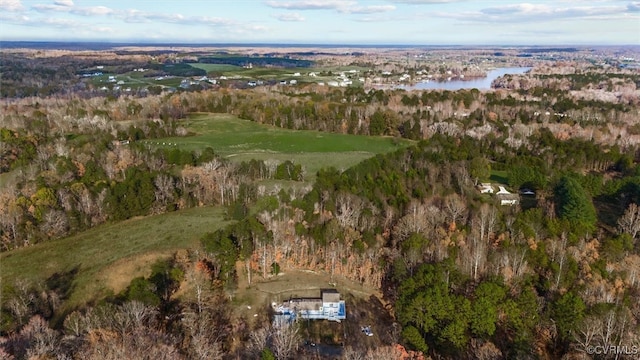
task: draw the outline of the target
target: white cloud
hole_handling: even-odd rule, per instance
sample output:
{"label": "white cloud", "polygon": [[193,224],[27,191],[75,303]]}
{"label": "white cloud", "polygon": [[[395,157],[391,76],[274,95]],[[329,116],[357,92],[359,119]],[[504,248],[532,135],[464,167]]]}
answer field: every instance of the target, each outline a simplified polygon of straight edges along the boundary
{"label": "white cloud", "polygon": [[212,26],[233,26],[237,24],[233,21],[228,19],[215,17],[208,17],[205,16],[201,17],[185,17],[181,23],[191,23],[207,25]]}
{"label": "white cloud", "polygon": [[388,21],[389,20],[378,18],[380,17],[362,17],[354,20],[358,22],[371,23],[379,23],[384,21]]}
{"label": "white cloud", "polygon": [[[450,18],[465,21],[483,22],[522,23],[531,23],[543,21],[550,21],[560,19],[595,19],[604,17],[621,16],[630,11],[627,6],[617,5],[611,3],[607,4],[587,6],[570,6],[566,0],[563,5],[557,3],[551,4],[540,4],[524,3],[503,5],[484,8],[478,11],[463,11],[454,13],[446,12],[439,12],[432,14],[439,17]],[[585,2],[579,2],[581,5]]]}
{"label": "white cloud", "polygon": [[354,6],[347,9],[343,11],[354,14],[367,14],[380,13],[392,11],[397,8],[393,5],[372,5],[368,6]]}
{"label": "white cloud", "polygon": [[569,18],[586,17],[590,16],[609,15],[624,12],[625,7],[617,6],[586,6],[564,7],[555,7],[547,5],[523,3],[522,4],[508,5],[483,9],[482,13],[489,15],[512,15],[520,17],[532,17]]}
{"label": "white cloud", "polygon": [[81,26],[82,24],[76,21],[68,19],[52,18],[44,18],[39,20],[44,24],[42,25],[49,25],[54,27],[63,28],[77,28]]}
{"label": "white cloud", "polygon": [[7,24],[11,24],[22,25],[27,23],[31,20],[28,16],[12,13],[14,14],[6,13],[0,13],[0,21]]}
{"label": "white cloud", "polygon": [[300,22],[305,21],[305,18],[299,14],[295,13],[284,13],[286,14],[281,14],[273,15],[273,17],[281,21],[288,22]]}
{"label": "white cloud", "polygon": [[116,13],[118,17],[129,23],[144,23],[159,22],[179,24],[192,25],[224,26],[232,26],[237,24],[234,21],[223,18],[203,16],[185,16],[181,14],[170,14],[140,11],[135,9],[130,9],[124,12]]}
{"label": "white cloud", "polygon": [[32,9],[37,11],[40,12],[68,12],[70,9],[70,7],[62,5],[56,4],[36,4],[32,6]]}
{"label": "white cloud", "polygon": [[627,5],[627,10],[630,12],[640,12],[640,2],[632,2]]}
{"label": "white cloud", "polygon": [[75,8],[70,11],[74,14],[86,16],[103,16],[117,13],[113,9],[103,6],[94,6],[92,7],[83,7]]}
{"label": "white cloud", "polygon": [[94,27],[93,30],[100,33],[115,33],[115,31],[114,29],[110,27],[103,26],[101,27]]}
{"label": "white cloud", "polygon": [[74,4],[73,0],[57,0],[53,2],[56,5],[69,7],[73,7],[74,5]]}
{"label": "white cloud", "polygon": [[24,8],[22,5],[20,0],[0,0],[0,10],[12,12],[22,11]]}
{"label": "white cloud", "polygon": [[468,1],[466,0],[389,0],[390,2],[397,3],[415,5],[423,5],[438,4],[442,4],[459,2]]}
{"label": "white cloud", "polygon": [[171,14],[156,12],[141,11],[136,9],[117,10],[104,6],[80,7],[75,6],[71,7],[57,5],[60,1],[53,5],[39,4],[34,5],[32,8],[39,12],[64,12],[86,17],[107,16],[121,20],[130,23],[147,23],[158,22],[179,24],[194,25],[225,26],[234,24],[232,20],[203,16],[185,16],[181,14]]}
{"label": "white cloud", "polygon": [[342,0],[300,0],[298,1],[267,1],[265,4],[270,7],[279,9],[307,11],[308,10],[334,10],[341,13],[352,14],[369,14],[393,11],[397,8],[393,5],[374,5],[360,6],[356,1]]}
{"label": "white cloud", "polygon": [[74,6],[72,1],[57,1],[53,4],[36,4],[31,8],[39,12],[62,12],[69,13],[82,16],[104,16],[117,14],[116,10],[103,6],[81,7]]}
{"label": "white cloud", "polygon": [[270,7],[275,8],[291,10],[339,10],[347,8],[356,5],[356,1],[340,0],[301,0],[299,1],[267,1],[265,4]]}
{"label": "white cloud", "polygon": [[92,23],[84,22],[71,19],[66,19],[51,17],[31,17],[24,15],[3,13],[0,13],[0,21],[7,24],[11,24],[36,28],[57,29],[68,32],[89,34],[98,33],[111,33],[115,32],[112,28],[104,26],[97,26]]}

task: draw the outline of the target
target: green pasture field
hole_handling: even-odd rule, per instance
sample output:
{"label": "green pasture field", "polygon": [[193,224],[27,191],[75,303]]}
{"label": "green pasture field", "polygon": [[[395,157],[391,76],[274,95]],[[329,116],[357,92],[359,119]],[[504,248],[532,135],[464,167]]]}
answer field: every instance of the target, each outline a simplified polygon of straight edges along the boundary
{"label": "green pasture field", "polygon": [[207,73],[212,72],[220,72],[224,73],[229,72],[233,72],[245,70],[241,67],[235,65],[227,64],[220,64],[198,63],[192,63],[188,64],[195,68],[204,69]]}
{"label": "green pasture field", "polygon": [[306,172],[306,180],[312,181],[319,169],[332,166],[338,169],[346,169],[376,154],[390,152],[410,145],[411,141],[403,139],[330,133],[315,131],[283,129],[237,118],[228,114],[192,114],[181,124],[196,135],[192,136],[176,137],[145,141],[152,146],[166,147],[174,145],[183,150],[200,150],[210,147],[218,154],[236,162],[247,161],[251,159],[264,160],[272,159],[281,161],[290,160],[296,164],[301,164]]}
{"label": "green pasture field", "polygon": [[72,286],[66,306],[72,308],[122,290],[137,276],[148,276],[151,264],[160,259],[167,258],[177,250],[197,247],[200,239],[206,232],[212,232],[228,223],[223,218],[223,209],[218,207],[203,207],[184,210],[153,216],[130,219],[123,222],[102,225],[76,235],[61,239],[42,243],[0,254],[0,276],[2,287],[9,286],[19,279],[25,280],[35,283],[42,283],[51,278],[65,276],[70,278]]}
{"label": "green pasture field", "polygon": [[491,170],[490,181],[498,183],[505,185],[508,185],[508,173],[507,171],[497,170]]}
{"label": "green pasture field", "polygon": [[[310,82],[327,81],[331,80],[341,72],[345,72],[350,75],[349,70],[358,70],[359,72],[357,76],[361,76],[363,72],[369,69],[356,66],[335,66],[323,68],[324,67],[302,68],[275,68],[255,67],[251,69],[243,68],[235,65],[221,64],[194,63],[190,66],[197,68],[202,69],[208,72],[219,72],[226,76],[239,76],[247,78],[270,80],[276,79],[279,80],[286,80],[297,79],[304,82]],[[320,73],[332,71],[333,76],[321,76]],[[307,75],[312,72],[316,73],[318,77],[311,77]],[[294,77],[293,73],[300,73],[300,77]]]}

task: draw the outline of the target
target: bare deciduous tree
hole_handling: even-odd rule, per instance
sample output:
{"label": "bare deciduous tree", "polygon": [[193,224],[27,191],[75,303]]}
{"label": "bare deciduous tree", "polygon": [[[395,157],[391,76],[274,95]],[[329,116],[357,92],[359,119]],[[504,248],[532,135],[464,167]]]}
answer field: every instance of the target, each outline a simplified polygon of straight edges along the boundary
{"label": "bare deciduous tree", "polygon": [[187,312],[183,314],[182,323],[186,330],[189,341],[190,358],[199,359],[222,359],[223,355],[220,329],[216,325],[209,313],[203,313]]}
{"label": "bare deciduous tree", "polygon": [[400,242],[408,238],[413,233],[421,234],[426,230],[429,225],[428,215],[426,206],[414,200],[407,207],[406,214],[401,218],[393,229],[394,241],[396,243]]}
{"label": "bare deciduous tree", "polygon": [[299,326],[295,323],[290,324],[284,324],[278,327],[274,327],[271,336],[272,350],[278,359],[282,360],[291,358],[297,351],[301,341],[301,337],[299,333]]}
{"label": "bare deciduous tree", "polygon": [[619,233],[626,233],[630,235],[635,239],[640,233],[640,206],[632,202],[618,221],[618,227]]}
{"label": "bare deciduous tree", "polygon": [[38,299],[35,293],[31,289],[31,284],[26,281],[16,281],[14,288],[14,296],[7,300],[6,299],[6,304],[17,322],[20,325],[24,324],[28,318],[32,315]]}
{"label": "bare deciduous tree", "polygon": [[446,212],[448,220],[452,223],[464,223],[466,220],[466,204],[462,197],[458,194],[454,194],[445,198],[444,209]]}
{"label": "bare deciduous tree", "polygon": [[363,351],[354,349],[353,347],[348,347],[344,350],[343,355],[343,359],[346,360],[365,360],[366,358],[365,354]]}
{"label": "bare deciduous tree", "polygon": [[393,346],[380,346],[375,348],[368,351],[365,358],[367,360],[395,360],[403,358],[403,353],[397,348]]}
{"label": "bare deciduous tree", "polygon": [[262,328],[255,330],[250,333],[249,342],[247,346],[247,350],[252,357],[257,358],[262,350],[267,346],[270,330],[269,328]]}
{"label": "bare deciduous tree", "polygon": [[155,198],[162,206],[166,206],[168,202],[173,200],[174,181],[173,181],[172,177],[166,174],[160,174],[154,179],[155,191]]}
{"label": "bare deciduous tree", "polygon": [[337,212],[336,217],[341,226],[349,228],[355,228],[357,224],[364,205],[363,201],[359,198],[357,196],[345,193],[339,193],[336,197],[336,206]]}
{"label": "bare deciduous tree", "polygon": [[69,227],[67,217],[65,213],[61,210],[51,209],[45,213],[41,226],[41,230],[46,234],[51,237],[58,237],[66,235]]}
{"label": "bare deciduous tree", "polygon": [[37,315],[30,319],[29,323],[21,330],[19,335],[28,345],[26,352],[26,358],[46,358],[50,356],[54,356],[59,348],[59,334],[54,330],[49,328],[47,323],[41,316]]}

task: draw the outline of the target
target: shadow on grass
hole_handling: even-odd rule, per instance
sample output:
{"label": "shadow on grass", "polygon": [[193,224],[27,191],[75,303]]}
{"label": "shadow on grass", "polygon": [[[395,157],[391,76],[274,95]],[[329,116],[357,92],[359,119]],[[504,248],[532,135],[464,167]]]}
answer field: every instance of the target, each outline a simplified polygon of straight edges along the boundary
{"label": "shadow on grass", "polygon": [[492,171],[489,179],[491,182],[498,183],[505,185],[508,185],[508,173],[505,171]]}
{"label": "shadow on grass", "polygon": [[[58,301],[63,302],[69,298],[75,287],[74,281],[80,270],[80,265],[78,264],[68,271],[60,272],[56,272],[45,280],[44,283],[47,289],[58,296]],[[65,318],[72,310],[60,311],[61,310],[52,308],[52,318],[50,319],[50,323],[53,328],[62,328],[63,322]]]}
{"label": "shadow on grass", "polygon": [[55,292],[59,296],[61,300],[67,299],[73,290],[74,286],[74,280],[78,273],[81,265],[77,265],[70,270],[63,272],[57,272],[55,273],[45,280],[45,285],[49,290]]}

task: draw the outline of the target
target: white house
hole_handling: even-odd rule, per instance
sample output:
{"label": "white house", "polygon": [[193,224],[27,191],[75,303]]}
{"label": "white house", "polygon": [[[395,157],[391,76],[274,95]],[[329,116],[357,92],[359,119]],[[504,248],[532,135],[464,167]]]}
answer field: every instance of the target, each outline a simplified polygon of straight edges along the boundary
{"label": "white house", "polygon": [[500,200],[500,204],[504,206],[512,206],[518,204],[520,198],[518,194],[514,194],[505,189],[503,186],[499,186],[499,191],[495,194],[498,199]]}
{"label": "white house", "polygon": [[340,293],[334,289],[322,289],[320,298],[291,298],[285,301],[280,305],[272,304],[275,312],[274,321],[277,324],[294,321],[298,319],[325,320],[340,322],[342,320],[346,319],[346,312],[345,301],[340,299]]}
{"label": "white house", "polygon": [[492,185],[489,183],[482,183],[478,186],[478,190],[479,190],[481,194],[492,194],[494,193],[494,189]]}
{"label": "white house", "polygon": [[501,205],[505,206],[512,206],[518,204],[518,200],[516,199],[501,199]]}

